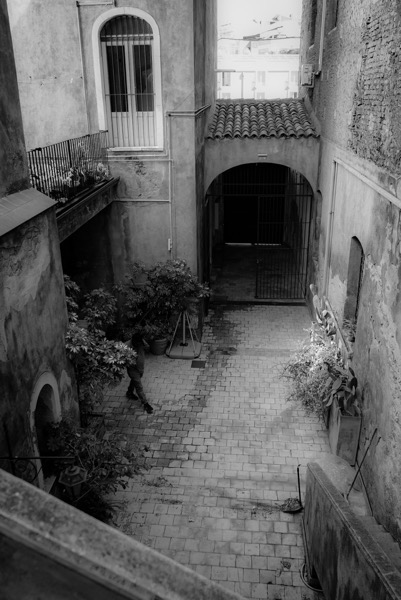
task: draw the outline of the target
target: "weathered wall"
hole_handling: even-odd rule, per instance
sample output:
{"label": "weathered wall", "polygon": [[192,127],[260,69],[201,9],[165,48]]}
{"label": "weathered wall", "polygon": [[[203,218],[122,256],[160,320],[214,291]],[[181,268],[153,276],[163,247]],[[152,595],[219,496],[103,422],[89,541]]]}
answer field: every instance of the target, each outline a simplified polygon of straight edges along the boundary
{"label": "weathered wall", "polygon": [[[110,221],[113,261],[117,269],[116,279],[126,271],[130,262],[140,259],[148,263],[172,257],[184,257],[195,272],[200,268],[198,247],[201,233],[197,224],[200,199],[203,195],[203,136],[206,117],[178,116],[177,112],[194,112],[214,98],[214,51],[205,51],[215,43],[216,1],[172,0],[163,3],[156,0],[125,0],[115,6],[142,9],[154,19],[159,29],[161,49],[161,77],[164,143],[163,148],[155,152],[113,152],[110,161],[111,175],[120,178],[118,194],[120,201],[114,204]],[[95,21],[115,7],[106,3],[90,3],[60,0],[49,5],[38,0],[18,0],[10,3],[14,40],[23,106],[24,122],[28,137],[28,146],[38,146],[99,129],[96,83],[95,79],[92,34]],[[58,26],[63,21],[62,35]]]}
{"label": "weathered wall", "polygon": [[[319,140],[315,138],[299,139],[280,139],[273,138],[265,140],[246,139],[226,140],[206,140],[206,155],[205,174],[206,190],[218,175],[228,169],[242,164],[259,162],[281,164],[297,171],[305,177],[314,191],[317,186],[319,147]],[[259,154],[263,155],[263,159],[259,158]]]}
{"label": "weathered wall", "polygon": [[[400,454],[401,424],[401,303],[400,230],[401,188],[399,184],[401,151],[399,87],[401,50],[401,27],[399,3],[394,0],[338,0],[337,26],[331,30],[327,11],[321,72],[316,75],[314,89],[303,91],[320,123],[321,135],[321,148],[317,186],[322,195],[322,212],[317,281],[320,295],[326,294],[341,323],[347,292],[347,283],[351,238],[358,237],[365,255],[365,263],[353,361],[363,393],[363,428],[360,440],[359,460],[375,427],[382,440],[370,449],[362,470],[376,518],[401,540],[401,500],[399,493],[401,482]],[[315,43],[310,47],[312,0],[305,0],[302,32],[301,63],[311,62],[318,71],[322,3],[318,2]]]}
{"label": "weathered wall", "polygon": [[60,244],[60,249],[64,274],[68,275],[80,286],[82,293],[87,293],[93,289],[101,287],[111,288],[114,283],[114,278],[111,260],[110,240],[108,235],[111,210],[111,206],[109,205]]}
{"label": "weathered wall", "polygon": [[[67,324],[67,318],[56,220],[53,208],[34,218],[0,238],[0,303],[2,314],[0,326],[0,423],[6,423],[14,455],[28,455],[33,453],[32,438],[29,420],[31,397],[36,382],[42,373],[49,372],[55,376],[63,410],[67,411],[75,407],[71,367],[66,357],[64,336]],[[1,454],[9,454],[3,432],[0,437]]]}
{"label": "weathered wall", "polygon": [[82,135],[88,134],[85,99],[83,71],[81,63],[76,1],[70,0],[53,0],[47,3],[40,0],[8,0],[9,11],[21,102],[26,145],[28,150]]}
{"label": "weathered wall", "polygon": [[147,599],[172,600],[243,600],[241,596],[223,587],[179,563],[96,519],[0,470],[0,557],[2,568],[0,573],[1,593],[2,600],[41,598],[56,600],[94,600],[143,600]]}
{"label": "weathered wall", "polygon": [[28,171],[23,132],[16,74],[6,0],[0,0],[0,121],[1,125],[0,130],[0,197],[17,192],[28,187]]}
{"label": "weathered wall", "polygon": [[[327,600],[395,600],[401,596],[401,577],[392,564],[375,537],[376,534],[369,523],[365,525],[363,518],[359,518],[349,504],[344,498],[343,494],[348,492],[352,476],[338,461],[321,461],[321,464],[312,462],[308,465],[304,520],[307,554],[310,561],[310,571],[315,570]],[[338,479],[342,488],[336,486]]]}
{"label": "weathered wall", "polygon": [[196,163],[195,168],[197,176],[196,180],[197,216],[197,245],[199,249],[197,264],[198,275],[203,279],[209,277],[208,268],[209,259],[208,248],[209,225],[206,216],[205,199],[205,185],[203,175],[205,171],[205,147],[204,140],[208,120],[213,113],[216,96],[216,76],[215,71],[216,67],[217,39],[217,4],[212,0],[205,1],[195,0],[194,5],[194,25],[195,47],[194,51],[195,99],[197,107],[209,107],[196,118],[195,125],[195,147]]}

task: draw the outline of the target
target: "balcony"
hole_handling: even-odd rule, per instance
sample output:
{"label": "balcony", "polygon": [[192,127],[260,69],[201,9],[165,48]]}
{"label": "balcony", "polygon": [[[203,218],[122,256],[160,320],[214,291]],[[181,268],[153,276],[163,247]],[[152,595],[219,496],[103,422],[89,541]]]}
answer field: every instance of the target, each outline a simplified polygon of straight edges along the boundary
{"label": "balcony", "polygon": [[109,172],[107,152],[108,144],[107,130],[68,140],[44,147],[31,150],[27,154],[32,187],[56,201],[56,212],[61,242],[109,204],[113,199],[113,191],[118,183],[118,179],[112,178]]}

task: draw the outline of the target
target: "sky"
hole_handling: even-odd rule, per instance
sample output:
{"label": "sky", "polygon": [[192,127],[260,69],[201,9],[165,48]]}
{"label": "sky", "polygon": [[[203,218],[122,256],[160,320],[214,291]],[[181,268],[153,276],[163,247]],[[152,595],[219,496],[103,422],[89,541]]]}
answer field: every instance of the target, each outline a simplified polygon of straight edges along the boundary
{"label": "sky", "polygon": [[252,34],[258,31],[258,26],[253,22],[269,19],[278,14],[286,16],[291,15],[300,18],[302,10],[302,0],[218,0],[218,22],[219,26],[227,23],[231,23],[233,30],[244,35]]}

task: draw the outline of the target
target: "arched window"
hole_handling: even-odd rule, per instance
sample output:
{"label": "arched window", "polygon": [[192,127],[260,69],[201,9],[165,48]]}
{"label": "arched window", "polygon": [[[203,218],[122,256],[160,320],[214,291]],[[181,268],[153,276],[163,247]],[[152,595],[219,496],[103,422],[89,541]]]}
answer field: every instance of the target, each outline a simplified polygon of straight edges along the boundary
{"label": "arched window", "polygon": [[357,238],[353,237],[351,241],[349,259],[347,283],[347,294],[344,309],[344,318],[350,321],[356,322],[358,314],[364,266],[364,252],[361,244]]}
{"label": "arched window", "polygon": [[107,128],[109,132],[109,147],[118,148],[151,149],[163,147],[163,125],[162,114],[159,39],[157,27],[151,18],[142,11],[124,8],[109,11],[97,19],[93,30],[96,86],[98,95],[99,123],[100,128]]}

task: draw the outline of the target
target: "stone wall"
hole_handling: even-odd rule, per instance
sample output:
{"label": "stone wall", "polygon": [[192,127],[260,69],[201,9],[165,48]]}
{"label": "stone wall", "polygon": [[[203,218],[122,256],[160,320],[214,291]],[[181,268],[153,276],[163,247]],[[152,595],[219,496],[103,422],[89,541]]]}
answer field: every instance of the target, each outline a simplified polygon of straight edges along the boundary
{"label": "stone wall", "polygon": [[[48,373],[55,381],[57,387],[55,391],[64,412],[76,412],[77,406],[75,401],[74,378],[71,365],[66,357],[64,337],[67,325],[67,317],[57,227],[54,209],[52,208],[21,225],[0,238],[0,305],[2,309],[2,319],[0,323],[0,421],[2,427],[0,449],[1,455],[8,455],[10,448],[14,456],[38,454],[34,446],[34,432],[31,419],[31,409],[35,409],[33,396],[36,384],[43,374]],[[7,438],[11,447],[7,447]]]}
{"label": "stone wall", "polygon": [[316,281],[320,295],[326,295],[341,324],[347,299],[351,241],[355,237],[362,246],[365,260],[359,306],[353,362],[363,393],[363,424],[359,447],[360,461],[373,431],[378,428],[379,443],[372,446],[364,462],[363,474],[369,499],[376,518],[401,541],[401,501],[399,497],[401,482],[400,456],[401,422],[401,378],[401,281],[400,224],[401,196],[399,155],[401,151],[399,93],[401,32],[399,3],[391,0],[338,0],[337,24],[333,28],[332,0],[328,0],[323,43],[323,62],[319,64],[323,2],[318,2],[314,42],[311,47],[310,33],[313,0],[305,0],[302,32],[301,63],[312,63],[316,72],[314,89],[300,89],[320,123],[321,141],[317,187],[322,197],[321,229]]}
{"label": "stone wall", "polygon": [[369,12],[365,13],[362,21],[360,47],[360,64],[353,102],[352,119],[350,125],[351,134],[350,147],[356,154],[373,162],[378,166],[391,170],[395,175],[401,175],[401,49],[400,45],[401,31],[401,7],[397,0],[386,0],[372,5]]}

